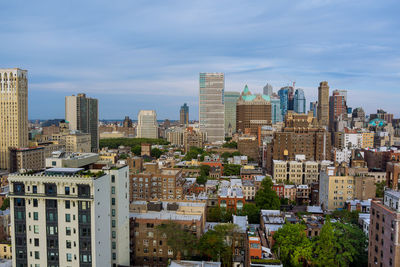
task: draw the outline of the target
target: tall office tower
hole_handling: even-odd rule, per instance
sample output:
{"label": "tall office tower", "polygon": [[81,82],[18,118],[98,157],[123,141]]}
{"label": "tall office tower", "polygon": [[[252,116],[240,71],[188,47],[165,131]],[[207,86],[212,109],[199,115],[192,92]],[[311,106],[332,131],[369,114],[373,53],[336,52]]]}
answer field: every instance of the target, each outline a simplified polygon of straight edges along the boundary
{"label": "tall office tower", "polygon": [[248,129],[252,135],[258,135],[258,131],[260,126],[271,125],[271,108],[270,97],[266,95],[255,94],[251,94],[251,93],[246,85],[237,102],[237,112],[236,119],[237,131],[246,132]]}
{"label": "tall office tower", "polygon": [[320,126],[328,128],[329,124],[329,86],[327,81],[323,81],[318,88],[318,104],[317,111],[318,109],[317,115],[318,121],[320,125]]}
{"label": "tall office tower", "polygon": [[314,102],[310,102],[310,110],[313,114],[314,117],[317,118],[317,112],[318,102],[316,101]]}
{"label": "tall office tower", "polygon": [[266,95],[271,96],[273,93],[273,89],[272,85],[271,85],[267,83],[265,87],[264,85],[263,92],[263,94]]}
{"label": "tall office tower", "polygon": [[74,95],[70,96],[66,96],[65,101],[65,118],[69,123],[69,130],[78,130],[84,133],[89,133],[91,136],[91,148],[92,152],[97,153],[99,148],[99,141],[98,118],[98,100],[94,98],[87,98],[85,93],[81,93],[76,96]]}
{"label": "tall office tower", "polygon": [[306,102],[305,95],[303,89],[296,89],[294,99],[294,111],[297,113],[306,113]]}
{"label": "tall office tower", "polygon": [[233,134],[232,133],[236,132],[236,106],[239,96],[240,98],[240,93],[238,92],[225,91],[224,94],[224,100],[225,130],[225,134],[226,136],[230,136]]}
{"label": "tall office tower", "polygon": [[295,90],[294,92],[294,87],[290,86],[285,87],[288,89],[288,110],[294,110],[294,96]]}
{"label": "tall office tower", "polygon": [[331,131],[332,131],[336,130],[334,128],[335,120],[337,120],[339,116],[347,114],[347,110],[346,99],[347,91],[343,90],[334,90],[332,94],[333,95],[329,97],[329,126]]}
{"label": "tall office tower", "polygon": [[200,130],[207,133],[208,142],[222,142],[224,139],[224,96],[224,73],[200,73],[199,86],[199,120]]}
{"label": "tall office tower", "polygon": [[352,117],[355,118],[357,118],[361,120],[362,121],[366,120],[365,119],[365,113],[363,109],[361,108],[363,107],[357,107],[359,108],[355,108],[352,113]]}
{"label": "tall office tower", "polygon": [[186,125],[189,124],[189,107],[185,102],[183,106],[181,106],[180,111],[180,124]]}
{"label": "tall office tower", "polygon": [[45,171],[31,174],[14,174],[9,176],[10,190],[11,230],[13,253],[13,266],[106,266],[129,265],[129,257],[129,208],[128,190],[129,186],[129,168],[125,166],[116,168],[120,171],[108,170],[96,170],[86,171],[82,168],[52,168]]}
{"label": "tall office tower", "polygon": [[288,88],[284,88],[286,87],[282,88],[278,91],[278,95],[280,99],[280,105],[282,112],[282,118],[284,118],[288,110],[288,97],[289,92]]}
{"label": "tall office tower", "polygon": [[19,148],[28,146],[28,92],[27,71],[16,68],[10,69],[0,69],[0,169],[9,169],[9,147]]}
{"label": "tall office tower", "polygon": [[138,116],[137,134],[137,138],[158,138],[158,130],[157,115],[155,111],[156,110],[140,110]]}
{"label": "tall office tower", "polygon": [[123,127],[128,128],[133,126],[132,120],[128,117],[130,116],[125,116],[123,123]]}
{"label": "tall office tower", "polygon": [[270,98],[271,100],[271,117],[272,124],[274,124],[278,122],[282,122],[283,120],[282,115],[281,102],[279,97],[277,94],[273,93]]}

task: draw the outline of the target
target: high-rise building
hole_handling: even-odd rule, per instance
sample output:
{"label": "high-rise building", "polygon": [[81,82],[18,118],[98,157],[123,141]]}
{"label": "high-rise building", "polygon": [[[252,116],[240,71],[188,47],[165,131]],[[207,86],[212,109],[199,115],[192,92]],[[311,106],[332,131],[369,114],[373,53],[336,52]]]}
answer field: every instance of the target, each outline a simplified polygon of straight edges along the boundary
{"label": "high-rise building", "polygon": [[224,111],[224,73],[200,73],[199,86],[199,120],[200,130],[207,133],[208,142],[223,142],[225,134]]}
{"label": "high-rise building", "polygon": [[271,113],[272,119],[271,117],[272,124],[274,124],[278,122],[282,122],[283,121],[282,114],[281,103],[280,98],[277,94],[273,93],[270,97],[271,103]]}
{"label": "high-rise building", "polygon": [[306,102],[305,95],[303,89],[296,89],[294,97],[294,111],[297,113],[306,113]]}
{"label": "high-rise building", "polygon": [[189,107],[185,102],[183,106],[181,106],[180,111],[180,124],[186,125],[189,124]]}
{"label": "high-rise building", "polygon": [[329,86],[327,81],[323,81],[318,88],[318,104],[317,111],[318,109],[317,115],[318,121],[321,127],[328,127],[329,123]]}
{"label": "high-rise building", "polygon": [[128,128],[132,127],[133,125],[132,120],[128,117],[130,116],[125,116],[123,123],[123,127]]}
{"label": "high-rise building", "polygon": [[225,135],[229,136],[230,135],[235,132],[236,132],[236,108],[237,102],[240,96],[240,93],[238,92],[225,91],[224,93],[225,123]]}
{"label": "high-rise building", "polygon": [[358,107],[353,110],[352,115],[353,119],[357,118],[361,120],[362,121],[366,120],[365,119],[365,113],[363,109],[361,108],[363,107]]}
{"label": "high-rise building", "polygon": [[280,105],[282,113],[282,118],[284,118],[289,108],[288,104],[289,98],[289,92],[288,88],[282,88],[278,91],[278,95],[280,99]]}
{"label": "high-rise building", "polygon": [[138,116],[137,134],[137,138],[158,138],[158,130],[157,115],[155,110],[140,110]]}
{"label": "high-rise building", "polygon": [[294,110],[294,96],[295,90],[294,92],[294,87],[290,86],[285,87],[288,89],[288,110]]}
{"label": "high-rise building", "polygon": [[331,131],[334,131],[334,128],[335,120],[337,120],[339,116],[346,115],[347,113],[347,104],[346,106],[347,91],[345,90],[334,90],[332,94],[333,95],[329,97],[329,120],[330,124],[329,126]]}
{"label": "high-rise building", "polygon": [[310,110],[313,114],[314,117],[317,118],[317,114],[318,102],[316,101],[314,102],[310,102]]}
{"label": "high-rise building", "polygon": [[84,133],[87,133],[91,135],[91,148],[92,152],[97,153],[99,148],[99,141],[98,118],[98,100],[94,98],[87,98],[85,94],[81,93],[76,96],[74,95],[70,96],[66,96],[65,101],[65,118],[69,123],[69,130],[78,130]]}
{"label": "high-rise building", "polygon": [[9,147],[14,147],[19,148],[28,146],[28,88],[27,71],[16,68],[10,69],[0,69],[0,169],[5,169],[9,168]]}
{"label": "high-rise building", "polygon": [[256,95],[251,93],[246,85],[237,102],[237,112],[236,119],[237,131],[246,132],[246,129],[249,129],[251,134],[257,135],[259,127],[267,125],[271,125],[271,108],[270,97],[266,95]]}
{"label": "high-rise building", "polygon": [[273,89],[272,85],[271,85],[268,83],[264,86],[263,90],[263,94],[265,95],[272,96],[273,93]]}
{"label": "high-rise building", "polygon": [[45,171],[31,174],[13,174],[8,177],[10,184],[10,201],[13,256],[13,266],[108,266],[129,265],[129,214],[129,201],[128,197],[129,189],[129,170],[127,166],[117,166],[112,168],[86,171],[82,168],[52,168]]}

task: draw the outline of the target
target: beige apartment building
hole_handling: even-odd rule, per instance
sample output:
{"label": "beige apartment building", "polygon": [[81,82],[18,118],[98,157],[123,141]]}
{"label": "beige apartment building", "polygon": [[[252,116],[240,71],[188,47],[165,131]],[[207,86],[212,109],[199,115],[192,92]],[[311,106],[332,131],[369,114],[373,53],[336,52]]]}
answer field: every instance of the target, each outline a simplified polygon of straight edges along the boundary
{"label": "beige apartment building", "polygon": [[11,68],[9,69],[0,69],[0,169],[9,169],[9,147],[28,147],[28,84],[27,71],[16,68]]}
{"label": "beige apartment building", "polygon": [[328,167],[326,172],[321,172],[320,179],[320,184],[319,197],[321,205],[324,210],[335,210],[344,207],[346,201],[351,200],[355,198],[355,186],[354,177],[346,175],[344,176],[336,175],[335,167]]}
{"label": "beige apartment building", "polygon": [[91,135],[86,133],[72,132],[69,134],[62,137],[65,141],[66,152],[69,153],[76,152],[85,153],[89,153],[92,151],[91,146]]}
{"label": "beige apartment building", "polygon": [[[323,167],[324,164],[314,161],[291,161],[273,160],[273,179],[278,183],[291,182],[297,185],[306,184],[310,185],[315,182],[318,182],[319,178],[319,172]],[[326,164],[328,162],[322,162]]]}
{"label": "beige apartment building", "polygon": [[39,170],[44,169],[45,166],[44,147],[34,147],[32,148],[9,148],[10,152],[10,165],[9,169],[10,173],[15,172],[22,170],[31,170],[35,171]]}

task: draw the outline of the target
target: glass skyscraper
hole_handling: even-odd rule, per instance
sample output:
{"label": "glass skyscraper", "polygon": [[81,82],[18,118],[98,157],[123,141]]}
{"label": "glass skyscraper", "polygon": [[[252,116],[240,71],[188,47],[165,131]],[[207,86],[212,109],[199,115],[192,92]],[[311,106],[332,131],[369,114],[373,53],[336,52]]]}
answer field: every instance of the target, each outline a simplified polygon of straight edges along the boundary
{"label": "glass skyscraper", "polygon": [[294,97],[294,111],[297,113],[306,113],[306,102],[305,95],[303,89],[296,89]]}
{"label": "glass skyscraper", "polygon": [[282,116],[281,104],[280,99],[275,93],[270,99],[271,99],[271,117],[272,124],[283,121]]}
{"label": "glass skyscraper", "polygon": [[237,101],[240,96],[240,92],[225,91],[224,93],[224,97],[225,117],[225,132],[226,136],[227,134],[236,132],[236,109]]}
{"label": "glass skyscraper", "polygon": [[282,113],[282,118],[284,118],[288,110],[288,103],[289,105],[288,99],[289,101],[288,96],[289,92],[288,88],[281,88],[278,92],[278,93],[280,100],[280,106]]}
{"label": "glass skyscraper", "polygon": [[225,134],[224,111],[224,73],[200,73],[199,86],[199,122],[200,130],[206,132],[208,138],[208,142],[220,142],[224,141]]}

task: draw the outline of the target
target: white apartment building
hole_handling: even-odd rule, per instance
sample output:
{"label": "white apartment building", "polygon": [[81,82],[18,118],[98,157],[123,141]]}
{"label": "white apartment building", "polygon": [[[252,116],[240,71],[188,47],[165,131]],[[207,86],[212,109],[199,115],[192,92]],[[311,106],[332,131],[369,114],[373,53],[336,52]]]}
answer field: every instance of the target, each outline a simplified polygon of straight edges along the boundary
{"label": "white apartment building", "polygon": [[32,174],[13,174],[9,176],[10,188],[11,230],[13,253],[13,266],[106,266],[129,265],[129,233],[128,170],[127,165],[103,170],[94,170],[86,171],[82,168],[52,168],[45,171]]}
{"label": "white apartment building", "polygon": [[138,116],[137,134],[137,138],[158,138],[158,130],[157,115],[155,111],[153,110],[140,110]]}

